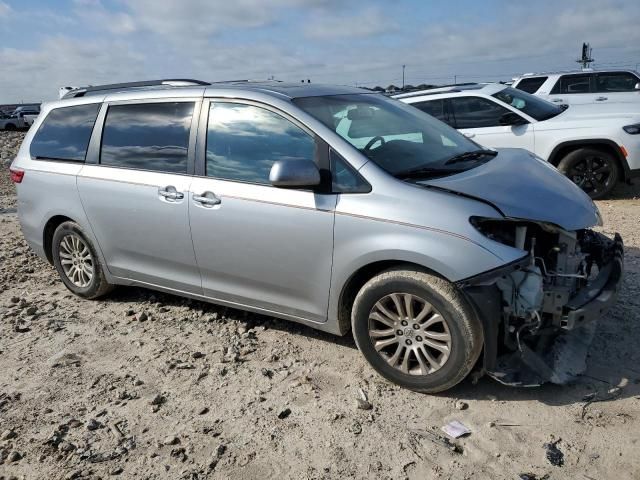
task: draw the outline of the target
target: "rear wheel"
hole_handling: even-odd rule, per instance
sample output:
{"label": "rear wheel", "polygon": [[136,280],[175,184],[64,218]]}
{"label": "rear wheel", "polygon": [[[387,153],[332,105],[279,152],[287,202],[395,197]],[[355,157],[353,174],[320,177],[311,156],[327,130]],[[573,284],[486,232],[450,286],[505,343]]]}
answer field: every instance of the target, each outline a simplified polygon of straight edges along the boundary
{"label": "rear wheel", "polygon": [[459,291],[447,281],[424,272],[408,270],[390,270],[375,277],[365,284],[356,297],[352,311],[352,327],[357,346],[373,368],[385,378],[404,387],[421,392],[432,393],[443,391],[452,387],[464,379],[473,367],[479,356],[483,342],[482,328],[473,311]]}
{"label": "rear wheel", "polygon": [[54,264],[65,286],[75,294],[84,298],[91,299],[97,298],[109,292],[113,287],[106,280],[102,266],[92,244],[76,222],[68,221],[59,225],[53,234],[52,243],[52,256]]}
{"label": "rear wheel", "polygon": [[595,148],[585,147],[573,151],[566,155],[560,162],[558,166],[558,170],[570,179],[588,194],[592,199],[599,199],[609,195],[617,183],[620,176],[618,164],[613,154],[609,152]]}

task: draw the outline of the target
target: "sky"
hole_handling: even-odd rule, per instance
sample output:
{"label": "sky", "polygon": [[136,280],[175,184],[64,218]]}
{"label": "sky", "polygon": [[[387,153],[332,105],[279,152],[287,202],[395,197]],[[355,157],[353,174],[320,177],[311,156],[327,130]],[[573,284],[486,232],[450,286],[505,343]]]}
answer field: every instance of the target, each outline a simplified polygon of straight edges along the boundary
{"label": "sky", "polygon": [[286,81],[309,79],[315,83],[333,83],[373,87],[402,84],[402,65],[406,65],[404,81],[408,84],[507,80],[524,72],[574,69],[583,41],[592,44],[595,68],[640,68],[640,0],[540,0],[534,1],[456,0],[87,0],[0,0],[0,103],[55,100],[60,86],[79,86],[163,78],[193,78],[210,81],[273,78]]}

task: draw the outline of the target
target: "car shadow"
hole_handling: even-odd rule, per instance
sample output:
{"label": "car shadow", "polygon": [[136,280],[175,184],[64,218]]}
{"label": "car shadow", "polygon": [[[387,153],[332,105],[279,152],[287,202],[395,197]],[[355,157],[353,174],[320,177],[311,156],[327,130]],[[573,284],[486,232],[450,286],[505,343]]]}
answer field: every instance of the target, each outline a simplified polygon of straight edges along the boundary
{"label": "car shadow", "polygon": [[640,198],[640,178],[639,178],[632,181],[632,184],[620,183],[615,187],[613,191],[608,197],[602,200],[622,200],[629,199]]}
{"label": "car shadow", "polygon": [[[640,350],[636,349],[640,342],[640,322],[635,321],[640,308],[640,299],[637,294],[637,286],[640,282],[640,249],[625,246],[626,269],[622,287],[616,304],[599,323],[588,355],[586,372],[569,385],[545,384],[539,387],[521,388],[503,385],[487,376],[481,378],[475,383],[473,374],[452,389],[436,395],[441,397],[479,401],[525,401],[534,400],[553,406],[584,404],[590,399],[599,402],[607,402],[640,395]],[[188,315],[195,318],[216,314],[219,319],[231,318],[242,323],[248,328],[260,326],[333,344],[342,348],[357,349],[353,337],[349,334],[342,337],[321,331],[305,325],[245,311],[138,287],[123,287],[117,289],[104,300],[111,302],[133,302],[141,305],[136,311],[142,311],[159,302],[164,306],[187,307]]]}

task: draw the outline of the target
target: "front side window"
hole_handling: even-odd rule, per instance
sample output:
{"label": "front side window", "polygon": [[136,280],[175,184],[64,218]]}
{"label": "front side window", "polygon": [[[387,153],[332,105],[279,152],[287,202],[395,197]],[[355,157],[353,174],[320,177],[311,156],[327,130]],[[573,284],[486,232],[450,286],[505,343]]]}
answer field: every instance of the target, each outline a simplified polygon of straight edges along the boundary
{"label": "front side window", "polygon": [[531,94],[533,94],[538,91],[540,87],[544,84],[548,77],[545,76],[541,77],[530,77],[524,78],[519,81],[515,87],[516,88]]}
{"label": "front side window", "polygon": [[300,108],[335,132],[365,156],[392,175],[402,177],[407,172],[419,171],[425,178],[429,176],[442,176],[477,166],[479,161],[475,158],[464,163],[460,162],[451,163],[453,159],[467,152],[478,151],[480,147],[449,126],[407,104],[376,94],[363,93],[305,97],[297,98],[292,101]]}
{"label": "front side window", "polygon": [[443,122],[448,123],[448,119],[446,114],[445,105],[446,99],[435,99],[433,100],[419,102],[411,104],[411,105]]}
{"label": "front side window", "polygon": [[456,97],[450,99],[454,115],[456,128],[460,129],[475,128],[480,128],[500,126],[500,119],[504,114],[510,111],[494,102],[480,97],[466,96],[468,97]]}
{"label": "front side window", "polygon": [[492,96],[506,104],[519,110],[539,121],[543,121],[556,116],[563,112],[563,108],[546,101],[534,95],[509,87],[493,94]]}
{"label": "front side window", "polygon": [[100,104],[88,104],[82,105],[58,108],[51,110],[33,138],[30,148],[30,155],[37,159],[84,162],[87,149]]}
{"label": "front side window", "polygon": [[367,193],[371,191],[370,185],[364,180],[361,177],[346,161],[331,149],[330,153],[330,157],[332,176],[332,192],[337,193]]}
{"label": "front side window", "polygon": [[315,160],[315,139],[292,122],[280,115],[264,108],[246,104],[230,103],[211,103],[208,122],[206,154],[206,176],[223,179],[269,185],[269,173],[274,162],[280,160]]}
{"label": "front side window", "polygon": [[640,80],[634,75],[628,72],[613,72],[611,73],[598,73],[596,76],[596,92],[623,92],[634,91],[636,84],[640,83]]}
{"label": "front side window", "polygon": [[113,105],[108,108],[103,131],[100,164],[108,166],[174,173],[187,173],[187,162],[190,131],[194,108],[194,102],[170,102],[166,103],[149,103]]}

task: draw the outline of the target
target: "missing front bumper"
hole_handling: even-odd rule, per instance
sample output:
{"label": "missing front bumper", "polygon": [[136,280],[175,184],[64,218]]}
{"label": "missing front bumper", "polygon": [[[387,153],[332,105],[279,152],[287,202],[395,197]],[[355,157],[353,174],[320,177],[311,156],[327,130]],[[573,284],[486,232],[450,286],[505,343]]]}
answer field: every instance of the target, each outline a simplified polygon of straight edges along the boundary
{"label": "missing front bumper", "polygon": [[502,353],[505,349],[499,345],[501,326],[500,295],[495,285],[487,285],[487,277],[482,278],[484,285],[472,284],[462,285],[484,326],[485,344],[482,371],[501,383],[514,386],[537,386],[549,382],[559,384],[569,383],[586,370],[587,355],[597,326],[597,322],[615,302],[622,282],[624,267],[623,241],[617,233],[612,241],[598,234],[603,240],[603,247],[607,260],[595,278],[568,301],[563,307],[563,314],[558,324],[550,325],[518,340],[516,349]]}

